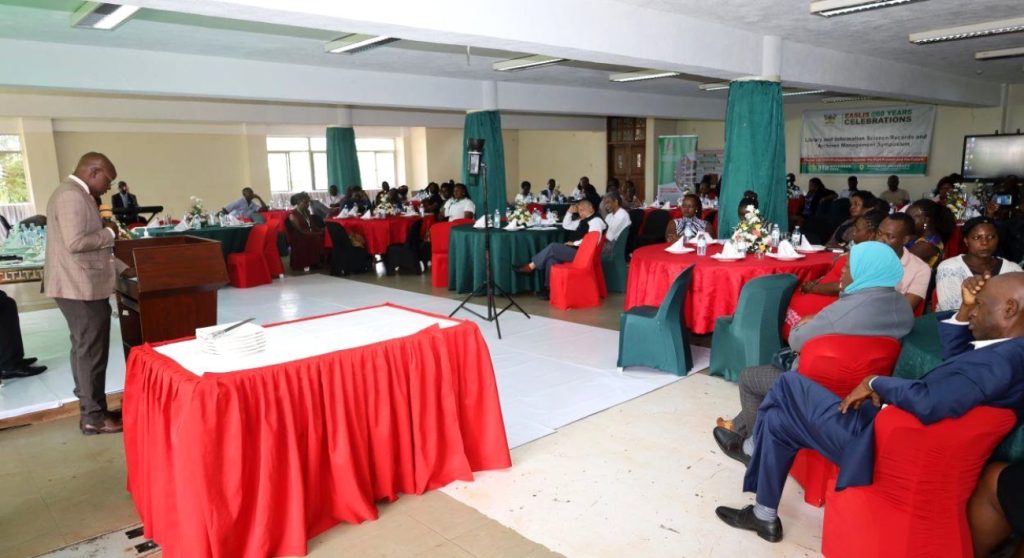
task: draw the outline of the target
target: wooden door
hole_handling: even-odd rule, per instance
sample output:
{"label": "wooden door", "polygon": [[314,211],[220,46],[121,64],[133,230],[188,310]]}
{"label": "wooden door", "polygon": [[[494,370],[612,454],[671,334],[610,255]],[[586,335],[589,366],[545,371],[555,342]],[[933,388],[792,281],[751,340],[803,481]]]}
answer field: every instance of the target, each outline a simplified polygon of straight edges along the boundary
{"label": "wooden door", "polygon": [[646,193],[645,177],[646,155],[646,119],[634,118],[613,118],[608,118],[608,176],[617,178],[623,187],[628,179],[633,182],[639,197],[649,201],[654,195]]}

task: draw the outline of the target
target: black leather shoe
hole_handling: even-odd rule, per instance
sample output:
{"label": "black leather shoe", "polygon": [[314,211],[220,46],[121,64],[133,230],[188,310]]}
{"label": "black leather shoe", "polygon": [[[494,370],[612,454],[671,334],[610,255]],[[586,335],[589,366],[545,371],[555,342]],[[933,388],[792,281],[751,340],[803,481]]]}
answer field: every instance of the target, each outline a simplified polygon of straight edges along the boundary
{"label": "black leather shoe", "polygon": [[744,453],[742,448],[744,439],[738,434],[722,427],[715,427],[713,431],[713,435],[716,442],[720,448],[727,456],[739,461],[745,465],[748,465],[750,461],[750,456]]}
{"label": "black leather shoe", "polygon": [[88,436],[93,435],[122,433],[122,421],[106,415],[102,420],[93,422],[80,421],[80,429],[82,434]]}
{"label": "black leather shoe", "polygon": [[526,275],[534,273],[535,269],[529,267],[529,263],[525,263],[527,264],[516,265],[514,269],[515,272],[521,274],[526,274]]}
{"label": "black leather shoe", "polygon": [[754,531],[763,539],[773,543],[781,541],[783,537],[783,531],[781,522],[777,517],[772,521],[764,521],[757,518],[753,512],[754,506],[750,505],[742,509],[738,509],[721,506],[716,509],[716,515],[725,523],[735,528]]}
{"label": "black leather shoe", "polygon": [[35,357],[31,357],[27,358],[24,358],[19,361],[19,366],[26,366],[34,364],[38,359]]}
{"label": "black leather shoe", "polygon": [[28,377],[37,375],[45,371],[48,367],[44,366],[37,366],[25,365],[3,371],[1,377],[4,379],[8,379]]}

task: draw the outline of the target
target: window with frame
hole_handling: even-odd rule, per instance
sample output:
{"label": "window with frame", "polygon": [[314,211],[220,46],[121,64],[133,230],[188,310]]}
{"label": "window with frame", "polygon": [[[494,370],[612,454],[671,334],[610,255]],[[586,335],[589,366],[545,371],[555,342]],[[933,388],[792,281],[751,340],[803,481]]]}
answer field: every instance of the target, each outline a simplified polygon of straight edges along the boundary
{"label": "window with frame", "polygon": [[15,135],[0,134],[0,204],[8,204],[27,203],[31,201],[24,167],[24,160],[20,137]]}
{"label": "window with frame", "polygon": [[271,192],[297,192],[313,190],[325,190],[329,187],[327,172],[326,139],[322,137],[267,137],[268,166]]}
{"label": "window with frame", "polygon": [[361,185],[366,190],[380,190],[382,182],[388,182],[389,186],[396,187],[397,171],[397,162],[395,154],[395,140],[390,138],[356,138],[357,157],[359,162]]}

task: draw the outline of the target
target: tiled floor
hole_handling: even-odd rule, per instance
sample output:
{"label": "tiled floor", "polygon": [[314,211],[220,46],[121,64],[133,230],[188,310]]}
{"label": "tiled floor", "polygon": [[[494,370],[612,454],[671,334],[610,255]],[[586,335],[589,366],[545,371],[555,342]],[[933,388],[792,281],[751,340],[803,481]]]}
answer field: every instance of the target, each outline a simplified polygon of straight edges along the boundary
{"label": "tiled floor", "polygon": [[[559,321],[508,316],[503,322],[504,340],[499,342],[488,324],[481,327],[493,352],[505,414],[514,409],[522,424],[508,421],[512,444],[551,434],[514,448],[511,470],[481,473],[473,483],[460,483],[420,497],[406,497],[382,507],[380,520],[357,526],[341,525],[310,541],[310,556],[549,556],[554,551],[570,556],[806,556],[818,553],[821,513],[803,504],[797,486],[788,487],[781,511],[787,528],[787,539],[775,546],[723,526],[713,517],[713,505],[746,503],[751,499],[740,491],[742,467],[718,454],[709,433],[714,417],[736,411],[736,386],[700,374],[677,381],[656,373],[628,372],[622,377],[614,371],[615,341],[622,296],[610,298],[600,309],[561,312],[529,296],[516,297],[532,315],[598,326],[580,329]],[[81,437],[72,418],[0,433],[0,558],[30,556],[139,522],[125,489],[121,436]],[[222,305],[222,321],[256,314],[264,322],[332,311],[339,280],[323,277],[300,280],[289,276],[275,299],[256,289],[236,292],[238,305]],[[446,296],[447,292],[430,288],[428,277],[363,277],[345,284],[344,307],[383,302],[379,285],[403,289],[385,293],[388,300],[437,312],[451,311],[454,297],[426,299],[422,294]],[[518,365],[541,351],[552,356],[548,367]],[[575,356],[575,373],[570,368],[559,351]],[[609,396],[616,402],[632,400],[604,411]],[[83,547],[60,556],[87,556]]]}

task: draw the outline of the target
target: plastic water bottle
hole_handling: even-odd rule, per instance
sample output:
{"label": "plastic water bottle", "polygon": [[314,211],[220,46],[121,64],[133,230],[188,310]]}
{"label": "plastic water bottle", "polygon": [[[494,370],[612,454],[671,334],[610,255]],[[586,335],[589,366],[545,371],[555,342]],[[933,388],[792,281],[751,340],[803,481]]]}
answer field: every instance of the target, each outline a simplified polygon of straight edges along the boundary
{"label": "plastic water bottle", "polygon": [[778,224],[773,224],[771,230],[771,239],[772,247],[778,247],[780,243],[781,239],[781,232]]}
{"label": "plastic water bottle", "polygon": [[705,236],[702,234],[697,237],[696,250],[698,256],[705,256],[707,249],[707,242]]}
{"label": "plastic water bottle", "polygon": [[791,237],[791,241],[794,246],[799,246],[802,241],[802,234],[799,226],[796,226],[793,231]]}
{"label": "plastic water bottle", "polygon": [[501,217],[500,212],[497,208],[496,210],[495,208],[494,213],[492,225],[494,227],[500,227],[501,223]]}

